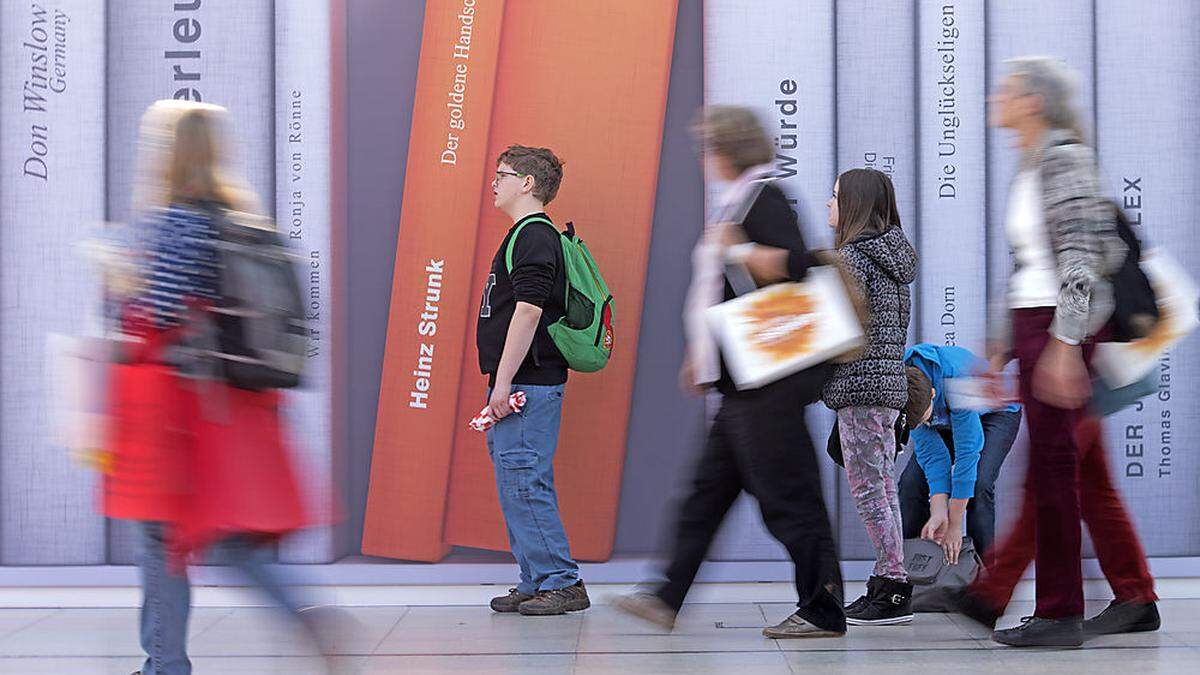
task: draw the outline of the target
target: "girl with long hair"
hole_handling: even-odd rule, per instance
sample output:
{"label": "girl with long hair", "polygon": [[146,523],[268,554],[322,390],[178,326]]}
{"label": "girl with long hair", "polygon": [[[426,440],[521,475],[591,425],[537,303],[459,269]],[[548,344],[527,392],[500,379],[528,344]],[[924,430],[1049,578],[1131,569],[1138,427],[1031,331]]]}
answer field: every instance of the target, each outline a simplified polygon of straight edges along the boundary
{"label": "girl with long hair", "polygon": [[852,625],[892,625],[912,622],[911,589],[903,563],[903,540],[894,462],[897,450],[894,427],[908,397],[903,359],[911,310],[910,285],[916,276],[917,255],[902,231],[892,183],[888,175],[873,169],[852,169],[839,176],[829,203],[829,224],[835,231],[835,245],[843,268],[856,280],[868,309],[865,347],[858,358],[839,364],[824,389],[823,400],[828,407],[836,411],[845,467],[855,504],[878,556],[872,577],[868,581],[867,594],[846,608],[846,621]]}

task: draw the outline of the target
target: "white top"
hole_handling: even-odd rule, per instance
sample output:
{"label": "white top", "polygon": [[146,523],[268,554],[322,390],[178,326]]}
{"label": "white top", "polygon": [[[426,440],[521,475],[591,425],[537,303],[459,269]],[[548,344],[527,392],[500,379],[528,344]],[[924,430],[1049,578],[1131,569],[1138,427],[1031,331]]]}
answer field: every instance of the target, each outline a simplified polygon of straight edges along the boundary
{"label": "white top", "polygon": [[1061,285],[1058,276],[1054,255],[1044,219],[1040,181],[1036,169],[1019,172],[1012,185],[1008,205],[1006,224],[1007,236],[1016,261],[1016,268],[1009,280],[1008,293],[1008,307],[1014,309],[1056,306]]}

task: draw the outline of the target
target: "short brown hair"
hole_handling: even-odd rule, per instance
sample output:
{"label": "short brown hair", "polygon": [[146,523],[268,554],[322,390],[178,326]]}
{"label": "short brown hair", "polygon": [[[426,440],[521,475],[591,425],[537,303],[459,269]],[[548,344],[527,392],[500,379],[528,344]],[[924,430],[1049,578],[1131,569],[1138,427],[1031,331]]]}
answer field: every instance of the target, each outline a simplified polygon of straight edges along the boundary
{"label": "short brown hair", "polygon": [[726,159],[739,174],[750,168],[773,161],[775,155],[773,146],[756,114],[748,108],[728,105],[710,105],[700,109],[693,123],[692,132],[697,142],[703,149]]}
{"label": "short brown hair", "polygon": [[909,429],[914,429],[922,423],[924,415],[929,409],[933,395],[931,381],[919,368],[909,365],[906,369],[906,375],[908,398],[905,408],[906,421]]}
{"label": "short brown hair", "polygon": [[506,163],[518,173],[534,177],[535,182],[532,195],[543,204],[548,204],[555,198],[561,183],[563,162],[548,148],[512,145],[497,157],[497,164]]}

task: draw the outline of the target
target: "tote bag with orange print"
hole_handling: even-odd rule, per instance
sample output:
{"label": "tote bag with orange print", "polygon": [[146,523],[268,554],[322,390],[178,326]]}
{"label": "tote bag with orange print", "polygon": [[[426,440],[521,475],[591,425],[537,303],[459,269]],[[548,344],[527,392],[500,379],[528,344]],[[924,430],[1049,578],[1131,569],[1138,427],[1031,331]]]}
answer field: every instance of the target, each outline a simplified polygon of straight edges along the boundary
{"label": "tote bag with orange print", "polygon": [[837,270],[828,266],[811,267],[804,281],[770,285],[709,308],[706,317],[736,386],[741,390],[756,389],[815,365],[828,361],[862,345],[864,332],[849,294]]}

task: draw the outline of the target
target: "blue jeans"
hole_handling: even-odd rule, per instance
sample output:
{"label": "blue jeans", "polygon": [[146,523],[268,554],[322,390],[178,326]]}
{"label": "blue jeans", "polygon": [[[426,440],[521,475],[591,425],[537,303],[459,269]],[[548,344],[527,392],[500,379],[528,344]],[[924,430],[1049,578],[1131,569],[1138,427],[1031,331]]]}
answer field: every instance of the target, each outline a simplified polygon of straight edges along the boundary
{"label": "blue jeans", "polygon": [[520,568],[518,591],[527,595],[569,587],[580,581],[578,565],[572,558],[559,511],[554,483],[553,462],[559,432],[564,386],[514,385],[513,391],[523,391],[528,399],[523,409],[504,418],[486,432],[487,444],[495,469],[500,504],[506,523],[511,550]]}
{"label": "blue jeans", "polygon": [[[143,598],[140,619],[141,646],[148,656],[140,671],[142,675],[189,675],[192,671],[186,648],[187,628],[190,611],[190,584],[186,570],[172,570],[167,554],[164,524],[157,522],[143,522],[140,566],[142,574]],[[302,607],[283,583],[278,572],[263,564],[271,549],[245,535],[234,535],[216,545],[213,550],[213,562],[235,566],[275,602],[296,617]]]}
{"label": "blue jeans", "polygon": [[[973,498],[968,503],[966,520],[967,534],[972,540],[976,550],[981,556],[992,547],[995,537],[995,483],[1002,466],[1017,437],[1021,421],[1021,411],[1000,411],[982,415],[981,421],[984,435],[984,443],[980,453]],[[913,456],[902,474],[899,483],[899,492],[905,538],[917,538],[930,515],[929,504],[929,487],[925,474]],[[948,427],[937,427],[939,432],[954,460],[953,435]]]}

